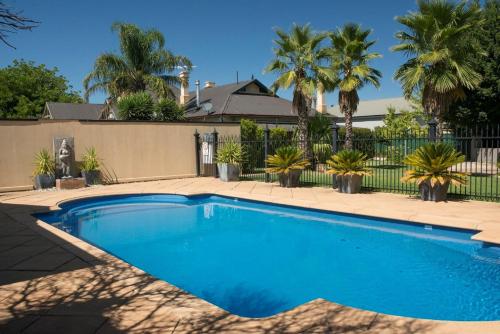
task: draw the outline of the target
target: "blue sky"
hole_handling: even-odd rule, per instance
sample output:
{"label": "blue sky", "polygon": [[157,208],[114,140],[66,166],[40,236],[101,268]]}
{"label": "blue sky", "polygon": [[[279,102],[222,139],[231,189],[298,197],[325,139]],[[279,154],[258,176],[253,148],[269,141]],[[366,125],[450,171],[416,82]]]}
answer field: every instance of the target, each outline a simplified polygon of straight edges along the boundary
{"label": "blue sky", "polygon": [[[15,51],[0,45],[0,67],[7,66],[14,59],[21,58],[59,68],[61,74],[67,77],[75,89],[82,91],[82,80],[91,69],[94,61],[99,54],[105,51],[118,51],[118,39],[110,29],[112,22],[119,21],[135,23],[144,28],[158,28],[165,36],[168,50],[188,56],[196,66],[191,77],[192,89],[194,79],[214,81],[219,84],[234,82],[238,70],[240,80],[248,79],[253,75],[269,86],[275,78],[272,74],[263,74],[262,70],[271,59],[275,27],[290,28],[293,23],[310,23],[317,30],[331,30],[348,22],[356,22],[374,30],[372,38],[378,41],[373,50],[383,54],[383,58],[373,61],[373,65],[384,73],[381,89],[365,88],[359,93],[362,100],[401,96],[401,86],[393,80],[394,70],[405,60],[401,55],[390,52],[389,48],[396,43],[394,33],[401,27],[394,20],[395,15],[403,15],[416,7],[415,0],[349,0],[311,1],[256,0],[252,1],[234,0],[216,0],[208,1],[180,0],[176,1],[146,0],[139,1],[97,0],[74,1],[64,0],[41,1],[37,0],[5,0],[8,5],[24,11],[24,15],[42,22],[33,32],[20,32],[9,39],[17,47]],[[103,102],[104,94],[92,96],[91,102]],[[328,96],[328,104],[336,104],[337,99],[335,94]],[[291,99],[291,92],[278,91],[279,96]]]}

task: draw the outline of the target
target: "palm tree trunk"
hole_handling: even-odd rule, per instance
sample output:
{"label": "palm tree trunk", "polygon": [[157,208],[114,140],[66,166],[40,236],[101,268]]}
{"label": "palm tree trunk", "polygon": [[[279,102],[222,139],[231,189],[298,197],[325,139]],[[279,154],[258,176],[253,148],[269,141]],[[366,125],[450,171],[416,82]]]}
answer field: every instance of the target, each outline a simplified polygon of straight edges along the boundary
{"label": "palm tree trunk", "polygon": [[307,101],[303,93],[299,90],[295,88],[292,104],[293,113],[298,115],[298,124],[299,142],[299,147],[304,151],[306,158],[310,158],[309,146],[307,142],[308,138],[308,120]]}
{"label": "palm tree trunk", "polygon": [[353,131],[352,120],[353,114],[356,110],[359,102],[359,98],[356,91],[354,90],[349,92],[343,91],[339,91],[339,103],[340,111],[344,114],[346,134],[344,148],[348,150],[353,150]]}
{"label": "palm tree trunk", "polygon": [[440,93],[434,90],[433,87],[425,87],[422,97],[423,101],[424,112],[429,115],[437,121],[437,138],[441,139],[444,133],[444,116],[448,113],[451,102],[450,93],[448,94]]}

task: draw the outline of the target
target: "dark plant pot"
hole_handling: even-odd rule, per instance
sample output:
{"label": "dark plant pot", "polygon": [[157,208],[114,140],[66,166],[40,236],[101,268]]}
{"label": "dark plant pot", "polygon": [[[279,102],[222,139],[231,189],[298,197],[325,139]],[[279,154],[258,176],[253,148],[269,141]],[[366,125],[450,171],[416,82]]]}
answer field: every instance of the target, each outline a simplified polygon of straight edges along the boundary
{"label": "dark plant pot", "polygon": [[82,171],[82,176],[84,179],[85,185],[88,186],[92,185],[101,184],[100,170],[94,170],[92,171]]}
{"label": "dark plant pot", "polygon": [[46,174],[42,174],[40,175],[36,175],[34,178],[34,185],[35,189],[44,189],[51,188],[55,186],[55,176]]}
{"label": "dark plant pot", "polygon": [[219,173],[219,177],[222,181],[226,182],[237,181],[239,180],[240,170],[240,168],[238,164],[237,164],[218,163],[217,165]]}
{"label": "dark plant pot", "polygon": [[438,202],[447,200],[447,194],[449,186],[449,182],[447,182],[443,185],[436,185],[433,187],[431,186],[430,181],[420,183],[419,188],[421,199],[425,201],[431,201]]}
{"label": "dark plant pot", "polygon": [[360,192],[362,183],[363,177],[362,175],[336,175],[337,184],[338,188],[337,188],[340,193],[354,194]]}
{"label": "dark plant pot", "polygon": [[298,169],[299,170],[290,170],[288,174],[284,174],[284,173],[279,174],[279,182],[281,187],[290,188],[298,187],[299,185],[300,177],[302,173],[302,170]]}

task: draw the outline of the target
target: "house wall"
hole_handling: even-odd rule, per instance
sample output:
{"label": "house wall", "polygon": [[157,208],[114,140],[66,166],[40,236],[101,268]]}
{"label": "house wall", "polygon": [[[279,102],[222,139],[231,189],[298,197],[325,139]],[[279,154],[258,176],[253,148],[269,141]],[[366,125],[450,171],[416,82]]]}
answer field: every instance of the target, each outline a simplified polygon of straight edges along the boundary
{"label": "house wall", "polygon": [[115,176],[119,182],[126,182],[188,177],[194,177],[196,172],[195,160],[194,135],[195,129],[201,134],[217,130],[220,135],[239,135],[240,129],[238,124],[129,122],[109,121],[54,121],[50,120],[30,121],[13,121],[1,120],[0,125],[0,192],[17,190],[32,189],[32,176],[34,156],[44,147],[53,153],[53,137],[74,137],[76,161],[80,160],[86,148],[93,146],[111,176]]}

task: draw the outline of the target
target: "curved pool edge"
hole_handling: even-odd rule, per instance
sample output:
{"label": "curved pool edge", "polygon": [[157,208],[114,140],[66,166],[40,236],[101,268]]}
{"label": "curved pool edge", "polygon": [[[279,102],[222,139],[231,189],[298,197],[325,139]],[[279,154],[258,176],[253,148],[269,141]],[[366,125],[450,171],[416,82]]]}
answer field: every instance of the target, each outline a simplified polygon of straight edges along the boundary
{"label": "curved pool edge", "polygon": [[[81,252],[74,253],[73,247],[67,248],[68,244],[88,254],[93,260],[98,259],[99,263],[115,267],[126,268],[131,271],[153,279],[153,287],[148,292],[153,296],[157,296],[167,291],[176,290],[183,297],[175,300],[173,305],[166,305],[170,312],[182,314],[192,312],[194,316],[203,319],[212,316],[216,319],[222,319],[231,323],[240,322],[251,328],[258,326],[263,329],[269,326],[282,326],[291,320],[294,327],[297,321],[308,324],[318,321],[323,322],[327,321],[338,328],[346,327],[351,328],[355,327],[370,332],[377,332],[389,328],[394,329],[394,333],[408,333],[408,331],[418,333],[438,333],[442,334],[475,333],[500,333],[500,320],[488,321],[448,321],[406,317],[365,310],[342,305],[322,298],[318,298],[302,304],[291,309],[268,317],[260,318],[249,318],[232,314],[205,300],[189,293],[163,280],[159,279],[105,251],[83,240],[69,234],[31,215],[38,212],[29,213],[34,220],[36,226],[56,236],[51,240],[80,258]],[[78,199],[74,197],[63,201],[70,201]],[[238,325],[235,330],[243,330]],[[86,198],[104,196],[86,196]],[[29,220],[23,223],[29,225]],[[183,330],[182,326],[177,328]]]}
{"label": "curved pool edge", "polygon": [[55,203],[55,205],[51,206],[49,211],[44,211],[34,212],[37,214],[42,214],[50,211],[61,210],[61,206],[82,200],[86,200],[110,197],[143,196],[160,195],[172,195],[183,196],[189,198],[201,196],[217,196],[230,199],[239,199],[257,203],[270,204],[284,207],[301,209],[311,211],[330,213],[347,216],[353,216],[370,219],[382,219],[388,222],[399,224],[412,225],[424,225],[434,226],[443,229],[457,230],[465,232],[469,232],[473,233],[470,240],[482,242],[500,247],[500,230],[496,230],[490,231],[483,228],[484,224],[480,224],[473,227],[455,226],[448,224],[443,224],[439,222],[427,222],[380,215],[363,214],[329,209],[321,205],[315,206],[304,206],[299,204],[295,204],[279,202],[271,202],[260,199],[256,199],[251,197],[228,195],[217,193],[206,192],[184,193],[160,192],[151,192],[137,193],[123,192],[125,193],[78,196],[61,200]]}

